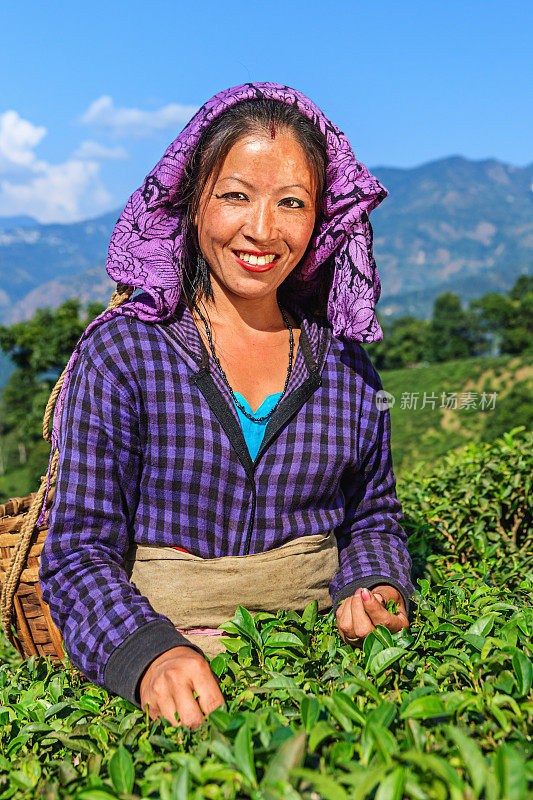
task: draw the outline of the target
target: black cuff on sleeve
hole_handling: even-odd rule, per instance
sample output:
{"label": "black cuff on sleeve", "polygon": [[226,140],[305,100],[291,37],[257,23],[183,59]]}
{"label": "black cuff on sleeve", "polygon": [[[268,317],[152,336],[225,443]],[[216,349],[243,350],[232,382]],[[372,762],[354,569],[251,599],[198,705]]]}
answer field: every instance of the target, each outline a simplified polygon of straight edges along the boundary
{"label": "black cuff on sleeve", "polygon": [[174,627],[170,621],[160,620],[153,620],[140,627],[126,638],[112,653],[107,662],[104,671],[104,683],[107,690],[124,698],[141,710],[139,690],[139,683],[144,673],[153,660],[163,653],[175,647],[184,645],[192,648],[205,657],[204,653],[199,646],[193,644]]}
{"label": "black cuff on sleeve", "polygon": [[372,575],[366,577],[357,579],[347,584],[338,591],[333,600],[333,611],[335,615],[337,610],[344,599],[353,595],[357,589],[365,587],[371,589],[378,585],[391,585],[399,591],[404,601],[408,620],[411,624],[411,616],[413,608],[413,604],[404,587],[396,580],[387,576]]}

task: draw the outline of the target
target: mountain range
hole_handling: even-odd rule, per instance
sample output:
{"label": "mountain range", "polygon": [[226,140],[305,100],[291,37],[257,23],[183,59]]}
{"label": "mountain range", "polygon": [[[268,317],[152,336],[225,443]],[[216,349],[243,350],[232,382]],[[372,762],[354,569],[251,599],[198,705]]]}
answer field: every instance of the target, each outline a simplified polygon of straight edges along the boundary
{"label": "mountain range", "polygon": [[[430,316],[435,297],[446,290],[457,292],[464,301],[490,290],[505,292],[511,288],[519,274],[532,272],[533,258],[533,163],[525,167],[516,167],[494,159],[470,160],[461,156],[451,156],[411,168],[375,167],[370,170],[389,191],[389,195],[371,214],[374,237],[374,253],[382,284],[382,294],[377,308],[384,319],[408,313],[425,318]],[[70,224],[40,224],[28,216],[0,218],[0,324],[8,325],[31,317],[37,308],[47,306],[55,308],[68,298],[79,297],[81,301],[98,300],[106,305],[115,286],[105,271],[105,262],[110,236],[119,214],[117,210],[92,219]]]}

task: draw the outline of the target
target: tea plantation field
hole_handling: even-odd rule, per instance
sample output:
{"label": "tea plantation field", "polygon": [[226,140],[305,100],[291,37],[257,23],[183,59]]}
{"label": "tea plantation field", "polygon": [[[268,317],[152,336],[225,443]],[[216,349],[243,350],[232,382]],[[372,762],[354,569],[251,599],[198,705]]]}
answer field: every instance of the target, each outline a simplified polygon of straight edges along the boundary
{"label": "tea plantation field", "polygon": [[364,800],[422,800],[519,799],[533,796],[533,531],[531,514],[533,434],[516,428],[495,442],[475,445],[447,456],[439,469],[420,471],[403,479],[400,492],[417,588],[415,609],[410,627],[392,635],[380,625],[365,639],[363,649],[354,650],[341,641],[332,613],[319,616],[314,602],[301,615],[283,612],[252,616],[241,606],[226,626],[228,651],[210,661],[227,702],[194,730],[174,726],[160,717],[156,722],[125,701],[86,681],[65,659],[65,670],[35,656],[25,662],[4,642],[0,649],[0,798],[33,798],[87,800],[159,798],[163,800],[251,798],[255,800]]}
{"label": "tea plantation field", "polygon": [[520,355],[461,359],[418,367],[381,371],[380,375],[384,389],[395,398],[391,411],[393,468],[400,484],[404,482],[404,477],[419,461],[432,466],[448,452],[471,442],[491,441],[513,427],[523,425],[528,429],[533,428],[533,352],[525,352]]}

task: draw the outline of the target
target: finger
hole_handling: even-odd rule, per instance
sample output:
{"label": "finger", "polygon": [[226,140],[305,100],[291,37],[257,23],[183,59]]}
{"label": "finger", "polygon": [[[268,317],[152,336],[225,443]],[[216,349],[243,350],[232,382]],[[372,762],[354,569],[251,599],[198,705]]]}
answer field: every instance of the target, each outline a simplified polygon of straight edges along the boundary
{"label": "finger", "polygon": [[173,725],[177,724],[194,729],[200,726],[204,721],[204,716],[196,699],[194,698],[192,685],[187,685],[181,684],[177,690],[173,698],[179,721],[179,723],[174,723],[171,717],[166,717],[171,721]]}
{"label": "finger", "polygon": [[361,593],[362,589],[358,588],[353,596],[345,599],[337,611],[337,623],[341,637],[344,642],[355,648],[362,647],[365,637],[375,628],[365,611],[361,601]]}
{"label": "finger", "polygon": [[[224,704],[225,700],[208,663],[205,659],[195,665],[194,671],[183,681],[183,679],[177,684],[174,698],[177,708],[179,720],[182,725],[193,728],[199,727],[205,720],[204,714],[208,715],[216,708]],[[193,692],[198,696],[194,696]]]}
{"label": "finger", "polygon": [[357,642],[347,640],[350,635],[353,634],[351,620],[351,609],[350,605],[351,599],[349,597],[344,599],[337,609],[336,614],[337,625],[341,638],[343,642],[352,646],[357,646]]}
{"label": "finger", "polygon": [[214,709],[219,707],[225,703],[225,700],[213,673],[206,661],[207,672],[198,676],[194,681],[194,689],[198,696],[200,706],[206,716],[210,714]]}
{"label": "finger", "polygon": [[362,603],[367,614],[374,625],[382,625],[392,632],[396,632],[400,630],[404,627],[404,623],[400,615],[394,614],[386,610],[385,606],[377,600],[373,593],[368,590],[363,590],[361,594],[362,599]]}
{"label": "finger", "polygon": [[348,636],[353,637],[366,637],[375,627],[373,622],[367,614],[363,604],[362,596],[365,589],[359,590],[351,597],[350,602],[351,624],[349,629]]}
{"label": "finger", "polygon": [[351,625],[351,618],[350,597],[345,598],[339,606],[336,613],[337,622],[339,629],[346,628]]}

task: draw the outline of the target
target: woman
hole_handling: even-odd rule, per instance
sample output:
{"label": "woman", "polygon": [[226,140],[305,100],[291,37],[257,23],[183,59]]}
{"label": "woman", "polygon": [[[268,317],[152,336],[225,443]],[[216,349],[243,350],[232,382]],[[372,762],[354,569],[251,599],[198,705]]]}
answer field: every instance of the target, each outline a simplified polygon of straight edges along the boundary
{"label": "woman", "polygon": [[[411,567],[392,468],[389,413],[378,401],[382,383],[359,342],[382,338],[374,309],[380,290],[368,214],[388,193],[355,157],[345,136],[302,93],[270,82],[237,86],[216,95],[198,111],[125,207],[111,238],[106,270],[114,280],[143,290],[118,308],[104,313],[88,327],[72,355],[54,417],[52,447],[59,446],[58,480],[39,572],[42,589],[72,662],[93,681],[157,715],[193,727],[224,700],[206,658],[223,649],[212,630],[232,616],[238,603],[252,611],[302,608],[315,598],[322,613],[334,607],[341,638],[357,647],[378,623],[396,631],[408,625]],[[399,604],[395,615],[384,608],[390,598]]]}

